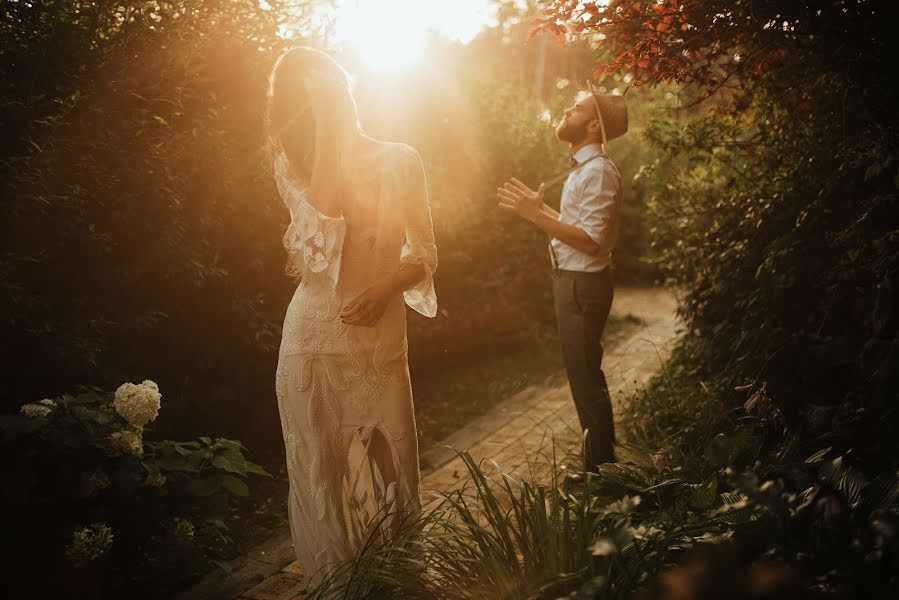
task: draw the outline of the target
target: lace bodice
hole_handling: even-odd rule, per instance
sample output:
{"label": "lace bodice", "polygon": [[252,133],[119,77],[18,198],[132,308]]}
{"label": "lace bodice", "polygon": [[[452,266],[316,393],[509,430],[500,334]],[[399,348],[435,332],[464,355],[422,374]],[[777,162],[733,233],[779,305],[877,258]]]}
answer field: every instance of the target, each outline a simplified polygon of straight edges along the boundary
{"label": "lace bodice", "polygon": [[[308,200],[308,186],[291,176],[286,154],[280,152],[275,161],[275,177],[281,197],[289,210],[291,219],[282,241],[288,253],[292,270],[310,285],[322,285],[336,291],[345,262],[359,262],[371,275],[382,275],[404,263],[425,265],[425,277],[413,287],[403,293],[406,304],[424,316],[435,317],[437,308],[433,277],[438,262],[423,166],[417,151],[404,144],[386,144],[379,152],[357,166],[353,174],[354,201],[342,217],[330,217],[318,211]],[[343,291],[347,294],[355,281],[347,281]],[[344,252],[345,246],[354,246],[357,251]]]}

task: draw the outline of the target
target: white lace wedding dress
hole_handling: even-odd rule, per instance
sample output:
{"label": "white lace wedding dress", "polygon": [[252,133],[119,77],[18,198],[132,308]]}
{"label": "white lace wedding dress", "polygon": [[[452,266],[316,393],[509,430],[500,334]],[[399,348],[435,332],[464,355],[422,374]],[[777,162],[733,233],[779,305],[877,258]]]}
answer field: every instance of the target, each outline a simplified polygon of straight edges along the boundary
{"label": "white lace wedding dress", "polygon": [[[327,217],[307,202],[307,187],[289,174],[287,156],[282,153],[276,159],[275,174],[280,194],[291,213],[291,223],[283,239],[291,264],[302,277],[286,313],[276,375],[276,388],[290,482],[289,520],[296,556],[309,583],[314,586],[337,562],[352,558],[371,535],[380,540],[393,531],[404,513],[420,509],[418,451],[407,352],[405,304],[429,318],[436,314],[436,298],[432,278],[437,259],[424,172],[418,152],[406,145],[390,143],[357,164],[352,178],[353,200],[340,218]],[[424,264],[426,276],[413,288],[391,301],[381,319],[372,327],[344,325],[338,316],[342,308],[378,279],[397,270],[403,262]]]}

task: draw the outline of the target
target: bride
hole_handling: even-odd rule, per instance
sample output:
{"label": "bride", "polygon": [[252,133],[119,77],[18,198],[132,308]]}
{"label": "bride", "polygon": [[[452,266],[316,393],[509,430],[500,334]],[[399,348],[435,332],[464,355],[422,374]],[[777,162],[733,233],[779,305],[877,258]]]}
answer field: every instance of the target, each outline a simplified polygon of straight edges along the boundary
{"label": "bride", "polygon": [[309,48],[295,48],[279,57],[271,74],[268,95],[268,136],[278,190],[291,215],[283,242],[289,256],[289,270],[301,279],[286,312],[276,374],[276,388],[290,484],[289,520],[295,553],[311,587],[340,562],[352,558],[369,538],[381,543],[391,535],[406,516],[420,510],[418,450],[407,356],[405,304],[429,318],[437,313],[433,277],[437,259],[423,166],[417,152],[408,145],[378,141],[362,133],[346,72],[326,54]]}

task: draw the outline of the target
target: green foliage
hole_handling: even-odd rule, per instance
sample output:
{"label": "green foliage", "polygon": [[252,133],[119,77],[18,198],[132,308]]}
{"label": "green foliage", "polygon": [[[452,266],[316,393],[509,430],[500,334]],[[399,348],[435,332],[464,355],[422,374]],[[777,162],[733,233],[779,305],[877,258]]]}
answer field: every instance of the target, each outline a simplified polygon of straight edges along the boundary
{"label": "green foliage", "polygon": [[[4,561],[20,571],[16,584],[29,585],[29,594],[62,590],[115,595],[139,581],[140,589],[128,591],[131,596],[149,597],[174,588],[181,582],[204,571],[231,541],[226,521],[235,502],[250,493],[244,478],[252,474],[269,476],[263,468],[244,457],[245,448],[236,440],[202,437],[190,442],[143,441],[144,429],[130,425],[113,407],[113,395],[92,387],[76,394],[25,406],[22,414],[4,414],[0,427],[2,438],[2,478],[15,484],[4,486],[0,502],[6,514],[16,516],[6,526]],[[98,564],[112,572],[98,583],[85,580],[85,573],[94,573]],[[124,435],[133,443],[123,444],[116,440]],[[39,578],[47,584],[34,584]]]}
{"label": "green foliage", "polygon": [[899,473],[894,469],[870,477],[852,452],[839,454],[831,446],[812,452],[832,423],[823,417],[807,421],[803,445],[795,434],[785,431],[773,404],[763,402],[758,389],[744,390],[753,402],[737,414],[683,369],[672,368],[658,377],[651,389],[628,405],[628,435],[657,450],[654,454],[641,446],[624,445],[617,448],[619,463],[604,464],[577,484],[558,469],[554,454],[551,480],[541,485],[504,472],[488,460],[479,464],[463,451],[468,478],[461,488],[444,492],[408,521],[391,542],[381,547],[372,540],[355,559],[342,564],[321,586],[311,591],[312,598],[605,598],[626,598],[647,585],[661,572],[675,567],[696,550],[710,547],[712,555],[739,548],[742,563],[767,560],[789,565],[806,578],[807,585],[822,592],[840,590],[848,598],[893,597],[899,590],[899,528]]}
{"label": "green foliage", "polygon": [[[236,407],[270,388],[283,310],[291,291],[280,243],[285,215],[262,156],[261,117],[269,68],[285,41],[276,35],[293,2],[272,1],[270,11],[249,0],[213,3],[184,0],[176,2],[3,3],[4,26],[0,30],[0,126],[4,131],[0,169],[4,231],[0,253],[0,337],[17,359],[3,362],[0,404],[16,410],[21,398],[59,394],[84,381],[105,387],[152,371],[174,399],[159,426],[174,434],[191,435],[190,425],[201,420],[218,432],[277,425],[275,409],[247,415]],[[220,374],[258,363],[226,382]]]}
{"label": "green foliage", "polygon": [[[685,292],[681,312],[687,330],[666,372],[629,408],[628,423],[632,441],[658,450],[657,460],[691,481],[717,481],[764,511],[758,527],[738,529],[736,537],[760,552],[781,558],[816,576],[823,587],[852,586],[862,598],[895,596],[895,504],[891,494],[899,453],[895,440],[897,373],[897,305],[894,297],[899,275],[899,186],[895,79],[883,75],[895,68],[894,6],[885,2],[666,2],[613,2],[606,7],[556,2],[539,27],[557,30],[554,18],[584,12],[580,31],[604,36],[597,76],[604,82],[617,70],[641,83],[680,82],[684,107],[674,115],[658,115],[644,133],[660,159],[648,162],[639,177],[648,190],[647,211],[655,250],[666,275]],[[711,495],[711,482],[692,502],[702,507]],[[884,503],[862,504],[861,497],[879,496]]]}
{"label": "green foliage", "polygon": [[[836,131],[823,115],[798,123],[773,105],[744,116],[702,118],[682,127],[658,120],[648,136],[673,158],[653,184],[655,190],[649,203],[655,239],[670,277],[688,290],[681,310],[690,328],[682,349],[718,392],[741,383],[747,374],[752,381],[765,381],[787,419],[793,422],[812,399],[818,404],[837,403],[848,397],[867,406],[872,417],[888,409],[895,378],[885,372],[895,361],[895,307],[892,297],[897,270],[896,188],[891,175],[864,180],[871,163],[853,142],[884,153],[893,143],[871,130],[869,138],[832,145],[824,141]],[[896,456],[890,453],[882,458],[887,463]]]}
{"label": "green foliage", "polygon": [[[284,311],[293,290],[280,241],[287,217],[262,156],[262,115],[267,75],[276,55],[290,43],[320,44],[305,21],[317,2],[271,0],[267,11],[251,0],[212,3],[184,0],[173,2],[4,3],[0,33],[0,149],[0,217],[5,227],[0,243],[0,336],[13,359],[0,364],[0,406],[16,410],[21,399],[59,394],[83,382],[106,387],[151,371],[173,399],[157,427],[169,437],[193,436],[192,424],[203,421],[212,432],[241,438],[273,462],[281,456],[272,380]],[[434,49],[442,68],[417,71],[405,87],[359,70],[357,94],[363,123],[371,135],[415,144],[425,159],[440,256],[436,282],[441,311],[434,321],[410,316],[411,367],[416,378],[469,362],[484,352],[539,351],[554,331],[545,235],[496,209],[495,189],[507,176],[516,175],[533,184],[564,169],[566,149],[540,115],[545,108],[557,118],[590,68],[590,50],[584,45],[569,50],[517,43],[527,25],[520,10],[506,4],[502,23],[466,45],[443,43]],[[622,232],[620,276],[640,275],[636,258],[647,242],[639,225],[642,202],[636,189],[626,191],[629,206]],[[639,144],[622,141],[622,170],[628,180],[642,160]],[[293,29],[298,37],[286,40],[278,34]]]}
{"label": "green foliage", "polygon": [[603,465],[597,473],[586,473],[583,484],[562,476],[553,457],[553,476],[548,485],[532,483],[485,464],[476,464],[467,453],[461,453],[471,479],[461,488],[440,494],[418,517],[410,520],[390,544],[381,547],[369,546],[357,558],[342,565],[321,586],[311,591],[311,598],[411,597],[416,598],[557,598],[569,593],[573,597],[626,598],[660,570],[671,565],[687,550],[698,545],[723,541],[731,536],[736,525],[751,522],[758,511],[733,494],[719,493],[716,480],[695,485],[655,467],[652,456],[634,446],[623,449],[631,462]]}
{"label": "green foliage", "polygon": [[[858,433],[865,417],[847,401],[837,406],[811,405],[797,424],[787,428],[776,403],[766,396],[766,386],[741,390],[748,398],[743,408],[735,409],[679,364],[682,354],[650,388],[628,405],[626,418],[629,437],[656,450],[656,465],[689,481],[716,481],[722,497],[757,512],[753,524],[734,528],[734,539],[753,556],[767,556],[788,563],[812,579],[814,586],[832,590],[845,586],[860,598],[895,596],[899,583],[894,575],[899,538],[895,525],[899,510],[897,502],[897,472],[895,465],[884,468],[882,459],[872,460]],[[895,428],[895,417],[882,415],[884,428]]]}

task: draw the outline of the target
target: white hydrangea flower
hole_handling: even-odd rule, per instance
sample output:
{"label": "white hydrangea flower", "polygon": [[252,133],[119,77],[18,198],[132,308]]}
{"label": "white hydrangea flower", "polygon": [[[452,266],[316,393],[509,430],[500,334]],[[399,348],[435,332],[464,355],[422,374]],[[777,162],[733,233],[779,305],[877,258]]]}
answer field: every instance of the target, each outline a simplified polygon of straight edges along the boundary
{"label": "white hydrangea flower", "polygon": [[175,518],[173,524],[173,533],[175,538],[179,543],[188,544],[194,540],[195,534],[195,528],[192,522],[186,519],[180,518]]}
{"label": "white hydrangea flower", "polygon": [[603,536],[596,539],[591,545],[589,549],[594,556],[610,556],[616,553],[618,549],[613,539],[607,536]]}
{"label": "white hydrangea flower", "polygon": [[114,536],[110,527],[103,523],[93,523],[88,526],[79,528],[75,530],[72,543],[66,549],[66,557],[77,565],[83,564],[99,558],[108,552],[112,545]]}
{"label": "white hydrangea flower", "polygon": [[631,496],[626,495],[616,501],[608,503],[603,509],[603,513],[608,514],[612,513],[623,514],[623,515],[631,513],[641,502],[641,498],[639,495]]}
{"label": "white hydrangea flower", "polygon": [[112,448],[117,451],[133,454],[136,456],[143,456],[143,448],[141,436],[132,431],[125,430],[112,433],[109,438]]}
{"label": "white hydrangea flower", "polygon": [[141,427],[151,421],[155,420],[158,415],[161,403],[161,395],[157,384],[150,380],[145,380],[140,384],[124,383],[115,391],[114,408],[130,424],[136,427]]}
{"label": "white hydrangea flower", "polygon": [[31,403],[21,406],[21,413],[30,418],[36,419],[45,417],[49,415],[51,411],[50,407],[40,404]]}
{"label": "white hydrangea flower", "polygon": [[144,483],[144,485],[152,487],[162,487],[167,481],[165,476],[161,473],[157,473],[148,475]]}

